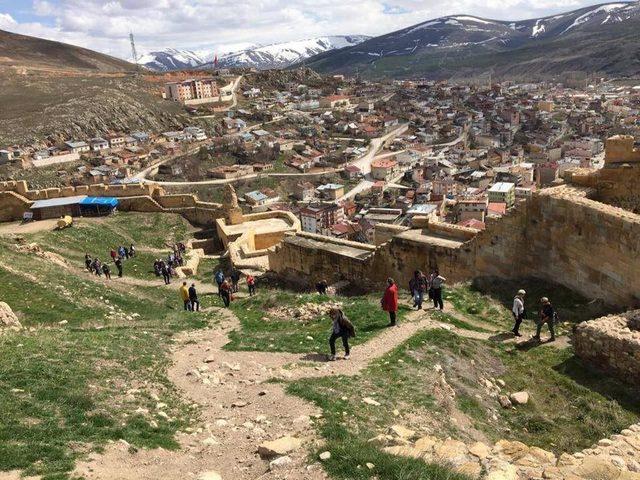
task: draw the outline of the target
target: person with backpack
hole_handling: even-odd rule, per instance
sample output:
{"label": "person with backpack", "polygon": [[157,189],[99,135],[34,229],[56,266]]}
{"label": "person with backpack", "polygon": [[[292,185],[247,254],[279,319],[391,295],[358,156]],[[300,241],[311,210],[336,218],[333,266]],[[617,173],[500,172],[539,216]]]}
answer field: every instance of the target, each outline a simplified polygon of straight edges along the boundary
{"label": "person with backpack", "polygon": [[221,291],[222,284],[223,284],[225,280],[225,276],[222,270],[223,269],[219,269],[214,273],[214,278],[218,286],[218,294],[219,298],[222,294]]}
{"label": "person with backpack", "polygon": [[536,333],[533,337],[533,340],[540,341],[540,335],[543,325],[547,324],[551,335],[550,339],[547,341],[551,342],[555,341],[554,321],[556,321],[557,315],[552,305],[547,297],[542,297],[541,302],[542,308],[541,308],[539,321],[537,322],[536,329]]}
{"label": "person with backpack", "polygon": [[163,262],[161,267],[161,271],[165,285],[167,285],[171,283],[171,276],[170,267],[166,264]]}
{"label": "person with backpack", "polygon": [[435,269],[431,283],[431,287],[433,294],[434,308],[439,308],[442,312],[443,308],[442,288],[444,283],[446,282],[446,278],[440,275],[439,270]]}
{"label": "person with backpack", "polygon": [[220,286],[219,294],[223,301],[225,307],[227,308],[230,306],[231,298],[231,289],[232,289],[231,285],[228,280],[224,280]]}
{"label": "person with backpack", "polygon": [[384,311],[388,312],[390,320],[389,326],[396,326],[396,315],[398,308],[398,290],[397,286],[392,278],[387,278],[387,287],[381,300],[381,306]]}
{"label": "person with backpack", "polygon": [[255,295],[255,278],[253,275],[249,274],[246,279],[247,284],[249,293],[250,297],[251,296]]}
{"label": "person with backpack", "polygon": [[117,253],[115,249],[111,249],[110,251],[110,255],[113,261],[115,262],[115,260],[118,254]]}
{"label": "person with backpack", "polygon": [[512,313],[514,317],[515,323],[513,329],[511,330],[516,337],[520,337],[519,329],[522,322],[525,316],[524,298],[526,294],[525,290],[520,289],[514,298],[512,309]]}
{"label": "person with backpack", "polygon": [[191,310],[194,311],[200,311],[200,304],[197,293],[196,289],[195,284],[192,284],[188,291],[189,295],[189,299],[191,306]]}
{"label": "person with backpack", "polygon": [[409,283],[409,289],[413,298],[414,303],[413,306],[419,310],[422,309],[422,305],[427,285],[427,280],[425,275],[420,271],[416,270],[412,278]]}
{"label": "person with backpack", "polygon": [[185,280],[179,290],[180,295],[184,305],[184,310],[188,311],[192,311],[192,306],[190,300],[189,290],[187,286],[187,282]]}
{"label": "person with backpack", "polygon": [[238,284],[241,276],[241,272],[238,270],[234,268],[232,271],[230,276],[232,284],[232,292],[237,294],[238,290]]}
{"label": "person with backpack", "polygon": [[350,359],[350,347],[348,341],[350,337],[355,337],[355,329],[353,325],[339,308],[334,307],[329,310],[329,315],[332,320],[332,331],[329,340],[331,355],[329,358],[330,361],[336,361],[336,340],[341,337],[345,353],[344,360]]}
{"label": "person with backpack", "polygon": [[102,264],[102,271],[104,274],[106,279],[110,280],[111,278],[109,265],[108,267],[107,263],[103,263],[105,264]]}

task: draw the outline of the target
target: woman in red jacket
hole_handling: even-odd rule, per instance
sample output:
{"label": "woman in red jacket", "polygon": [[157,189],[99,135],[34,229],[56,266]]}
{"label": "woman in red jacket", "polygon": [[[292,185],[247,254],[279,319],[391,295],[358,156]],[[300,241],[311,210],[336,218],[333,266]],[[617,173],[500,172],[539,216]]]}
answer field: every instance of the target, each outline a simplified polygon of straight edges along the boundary
{"label": "woman in red jacket", "polygon": [[398,288],[393,279],[388,277],[387,282],[387,287],[384,294],[383,298],[381,300],[381,305],[383,310],[389,313],[390,322],[390,326],[396,326],[396,313],[398,309]]}

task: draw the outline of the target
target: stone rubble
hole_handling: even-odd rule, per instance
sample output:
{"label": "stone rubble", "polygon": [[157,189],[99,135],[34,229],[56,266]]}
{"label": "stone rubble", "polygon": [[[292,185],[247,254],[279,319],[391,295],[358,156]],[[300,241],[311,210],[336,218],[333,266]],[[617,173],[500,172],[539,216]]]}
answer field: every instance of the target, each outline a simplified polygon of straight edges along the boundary
{"label": "stone rubble", "polygon": [[[283,319],[293,319],[302,323],[309,322],[322,316],[327,316],[331,308],[342,308],[342,304],[339,302],[327,302],[319,304],[310,302],[299,306],[283,306],[271,308],[267,312],[269,317]],[[268,317],[264,317],[265,321],[267,321]]]}
{"label": "stone rubble", "polygon": [[[633,425],[608,439],[603,439],[593,446],[572,455],[564,453],[557,457],[554,453],[516,441],[501,440],[490,446],[482,442],[478,442],[468,445],[463,442],[449,438],[444,440],[428,435],[420,438],[414,442],[406,441],[412,436],[388,435],[383,434],[368,440],[382,447],[386,453],[420,459],[430,463],[438,463],[450,465],[458,472],[474,478],[482,478],[488,480],[529,480],[534,479],[559,480],[640,480],[640,423]],[[397,425],[391,427],[391,432],[412,432],[404,427]]]}

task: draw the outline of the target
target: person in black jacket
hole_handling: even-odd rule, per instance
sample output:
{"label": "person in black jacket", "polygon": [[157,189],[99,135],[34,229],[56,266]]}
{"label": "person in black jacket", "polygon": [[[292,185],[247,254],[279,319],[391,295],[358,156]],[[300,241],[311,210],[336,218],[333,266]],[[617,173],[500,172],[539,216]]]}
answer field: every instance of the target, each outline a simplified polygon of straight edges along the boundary
{"label": "person in black jacket", "polygon": [[350,358],[350,348],[348,339],[355,336],[355,330],[353,325],[339,308],[333,308],[329,311],[329,315],[332,320],[332,329],[329,341],[331,353],[330,360],[333,361],[336,359],[336,347],[335,343],[338,338],[341,338],[345,352],[345,360]]}
{"label": "person in black jacket", "polygon": [[536,327],[536,333],[532,338],[538,341],[540,340],[540,336],[541,330],[544,324],[547,324],[550,332],[551,336],[549,340],[551,342],[555,341],[554,323],[555,319],[555,312],[552,305],[547,297],[543,297],[541,300],[542,308],[540,313],[540,317]]}
{"label": "person in black jacket", "polygon": [[188,291],[189,295],[189,299],[191,304],[191,310],[194,311],[199,311],[200,309],[200,304],[195,286],[195,284],[192,284]]}

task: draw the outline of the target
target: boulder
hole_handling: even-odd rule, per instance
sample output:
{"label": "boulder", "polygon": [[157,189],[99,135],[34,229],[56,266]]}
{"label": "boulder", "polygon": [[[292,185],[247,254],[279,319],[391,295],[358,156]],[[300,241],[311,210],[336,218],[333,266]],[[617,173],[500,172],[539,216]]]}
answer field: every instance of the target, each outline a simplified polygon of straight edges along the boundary
{"label": "boulder", "polygon": [[286,455],[300,448],[302,444],[302,440],[289,436],[285,436],[273,441],[265,442],[258,447],[258,452],[261,458],[272,458]]}
{"label": "boulder", "polygon": [[601,480],[611,480],[618,479],[620,475],[620,470],[612,464],[611,459],[607,456],[596,456],[594,457],[587,457],[583,460],[582,464],[574,469],[573,473],[581,477],[592,479],[590,478]]}
{"label": "boulder", "polygon": [[17,317],[8,304],[0,301],[0,328],[5,327],[9,327],[20,328],[21,325]]}
{"label": "boulder", "polygon": [[362,400],[362,402],[368,405],[376,406],[380,406],[381,404],[375,400],[369,397],[364,397]]}
{"label": "boulder", "polygon": [[527,404],[529,400],[529,396],[528,392],[524,391],[519,391],[521,392],[516,392],[511,394],[509,398],[512,403],[518,405],[522,405]]}
{"label": "boulder", "polygon": [[422,452],[430,452],[437,443],[437,438],[432,436],[426,436],[421,438],[415,442],[415,448]]}
{"label": "boulder", "polygon": [[501,406],[506,409],[512,407],[512,403],[510,399],[505,395],[499,395],[498,398],[498,400]]}
{"label": "boulder", "polygon": [[325,452],[320,453],[319,458],[323,461],[329,460],[331,458],[331,454],[329,451],[325,451]]}
{"label": "boulder", "polygon": [[292,461],[292,459],[288,456],[282,456],[270,462],[269,466],[270,470],[275,470],[285,468],[291,465]]}
{"label": "boulder", "polygon": [[485,443],[481,442],[476,442],[469,446],[469,453],[474,456],[482,460],[487,457],[490,453],[490,449]]}
{"label": "boulder", "polygon": [[222,476],[218,473],[214,471],[208,471],[202,473],[198,475],[197,480],[222,480]]}
{"label": "boulder", "polygon": [[396,436],[404,439],[408,439],[414,436],[415,435],[415,431],[409,429],[403,426],[399,425],[393,425],[390,429],[390,433],[394,434]]}

